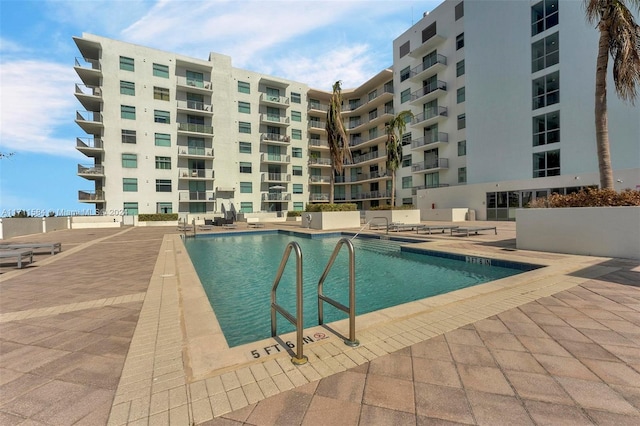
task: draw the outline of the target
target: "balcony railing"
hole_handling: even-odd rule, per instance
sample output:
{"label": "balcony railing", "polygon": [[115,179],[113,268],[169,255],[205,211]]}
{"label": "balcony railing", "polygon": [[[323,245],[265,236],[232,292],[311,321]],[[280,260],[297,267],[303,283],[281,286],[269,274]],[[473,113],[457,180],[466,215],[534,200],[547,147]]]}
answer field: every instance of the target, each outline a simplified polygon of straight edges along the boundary
{"label": "balcony railing", "polygon": [[310,139],[309,144],[309,146],[316,147],[328,148],[328,142],[327,140],[319,139]]}
{"label": "balcony railing", "polygon": [[182,122],[178,122],[178,131],[185,131],[198,133],[213,134],[213,127],[207,125]]}
{"label": "balcony railing", "polygon": [[212,191],[179,191],[179,201],[183,201],[187,202],[194,201],[200,201],[211,202],[215,201],[214,192]]}
{"label": "balcony railing", "polygon": [[411,93],[411,101],[414,101],[425,96],[438,90],[447,91],[447,86],[446,82],[439,80],[432,84],[428,84],[415,92]]}
{"label": "balcony railing", "polygon": [[313,110],[324,111],[324,112],[328,111],[329,107],[328,105],[314,102],[309,102],[308,105],[308,110]]}
{"label": "balcony railing", "polygon": [[95,70],[101,70],[101,65],[99,60],[87,58],[81,57],[83,58],[76,57],[75,60],[75,67],[90,69]]}
{"label": "balcony railing", "polygon": [[96,111],[76,111],[76,120],[80,121],[84,121],[97,123],[101,123],[103,122],[103,118],[101,113]]}
{"label": "balcony railing", "polygon": [[428,132],[424,137],[417,139],[411,141],[411,148],[413,149],[440,142],[447,143],[448,141],[448,133],[442,132]]}
{"label": "balcony railing", "polygon": [[390,198],[392,193],[391,191],[371,191],[367,192],[363,192],[354,194],[351,195],[350,200],[375,199],[384,198]]}
{"label": "balcony railing", "polygon": [[347,130],[350,130],[355,128],[363,124],[363,121],[359,119],[355,120],[350,120],[345,126]]}
{"label": "balcony railing", "polygon": [[104,175],[104,166],[100,165],[77,165],[77,172],[80,176],[80,174],[91,175]]}
{"label": "balcony railing", "polygon": [[354,157],[353,158],[350,164],[356,164],[368,161],[386,156],[386,151],[384,150],[380,150],[382,151],[376,151],[361,155]]}
{"label": "balcony railing", "polygon": [[330,194],[326,193],[313,193],[309,195],[309,201],[329,201]]}
{"label": "balcony railing", "polygon": [[260,96],[260,101],[263,102],[276,103],[278,104],[289,105],[289,98],[287,97],[275,95],[270,95],[266,93],[262,93]]}
{"label": "balcony railing", "polygon": [[290,182],[291,180],[291,176],[290,174],[282,173],[263,173],[262,176],[262,182]]}
{"label": "balcony railing", "polygon": [[313,175],[309,177],[309,183],[313,184],[330,183],[330,177],[328,176],[313,176]]}
{"label": "balcony railing", "polygon": [[375,172],[368,174],[362,174],[362,173],[355,175],[340,176],[336,176],[335,181],[337,183],[350,183],[363,181],[367,180],[376,179],[387,177],[387,171],[378,171],[380,172]]}
{"label": "balcony railing", "polygon": [[429,185],[424,185],[416,186],[412,187],[412,195],[417,195],[417,191],[419,190],[426,189],[443,187],[447,187],[450,185],[448,184],[431,184]]}
{"label": "balcony railing", "polygon": [[331,159],[327,158],[310,158],[309,161],[309,165],[317,165],[330,166],[331,164]]}
{"label": "balcony railing", "polygon": [[324,121],[314,120],[310,120],[308,124],[308,127],[311,128],[324,129],[326,128],[326,124]]}
{"label": "balcony railing", "polygon": [[76,137],[76,148],[80,150],[86,149],[90,149],[103,150],[103,141],[99,138],[84,138]]}
{"label": "balcony railing", "polygon": [[290,156],[288,155],[262,153],[261,156],[261,162],[287,163],[291,162],[290,161]]}
{"label": "balcony railing", "polygon": [[178,100],[177,103],[177,107],[187,109],[199,111],[205,111],[209,112],[211,109],[210,105],[207,104],[203,102],[198,101],[186,100]]}
{"label": "balcony railing", "polygon": [[202,169],[194,168],[196,169],[184,168],[178,168],[178,174],[179,178],[190,179],[192,178],[197,179],[213,179],[215,176],[215,171],[211,169]]}
{"label": "balcony railing", "polygon": [[414,125],[427,120],[440,116],[447,116],[448,112],[447,108],[442,106],[430,108],[419,114],[415,116],[412,122]]}
{"label": "balcony railing", "polygon": [[197,156],[214,157],[214,151],[212,148],[196,147],[190,147],[178,146],[178,155],[189,156]]}
{"label": "balcony railing", "polygon": [[75,83],[75,93],[90,96],[94,96],[101,97],[102,93],[102,89],[98,86],[93,86],[89,85],[79,84]]}
{"label": "balcony railing", "polygon": [[268,114],[261,114],[260,116],[260,120],[264,122],[274,123],[287,124],[290,122],[289,117],[276,115]]}
{"label": "balcony railing", "polygon": [[183,76],[178,76],[176,80],[178,85],[186,86],[203,89],[211,90],[211,81],[202,81],[190,78],[187,78]]}
{"label": "balcony railing", "polygon": [[447,65],[447,58],[442,55],[438,54],[434,57],[432,57],[421,64],[417,66],[410,70],[410,78],[415,76],[432,67],[437,64]]}
{"label": "balcony railing", "polygon": [[103,190],[79,190],[78,193],[78,200],[81,201],[104,201],[105,198]]}
{"label": "balcony railing", "polygon": [[263,133],[261,136],[262,141],[272,141],[276,142],[289,143],[290,141],[290,137],[285,135],[283,135],[276,133]]}
{"label": "balcony railing", "polygon": [[263,193],[262,196],[262,200],[265,201],[290,201],[291,199],[291,194],[289,193]]}
{"label": "balcony railing", "polygon": [[416,172],[434,169],[439,169],[441,168],[448,169],[448,158],[437,158],[432,160],[428,160],[418,163],[411,164],[412,172]]}

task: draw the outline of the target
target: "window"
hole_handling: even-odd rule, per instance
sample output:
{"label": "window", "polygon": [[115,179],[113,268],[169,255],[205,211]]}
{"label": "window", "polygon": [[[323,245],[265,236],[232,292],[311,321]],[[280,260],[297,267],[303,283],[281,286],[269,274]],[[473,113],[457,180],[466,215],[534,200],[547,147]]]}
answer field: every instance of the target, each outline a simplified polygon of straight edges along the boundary
{"label": "window", "polygon": [[156,212],[162,214],[167,214],[172,213],[172,203],[170,202],[160,202],[156,203]]}
{"label": "window", "polygon": [[459,141],[457,147],[458,145],[458,156],[466,156],[466,140],[461,140],[463,141]]}
{"label": "window", "polygon": [[128,119],[135,120],[136,116],[135,106],[131,106],[121,105],[121,118],[124,119]]}
{"label": "window", "polygon": [[459,2],[455,7],[455,19],[456,21],[463,17],[464,15],[464,2]]}
{"label": "window", "polygon": [[303,184],[293,184],[293,194],[302,194],[303,192]]}
{"label": "window", "polygon": [[411,155],[404,155],[402,158],[401,167],[407,167],[411,166]]}
{"label": "window", "polygon": [[560,150],[542,152],[533,154],[533,177],[535,178],[539,177],[554,176],[560,175]]}
{"label": "window", "polygon": [[410,51],[410,41],[407,41],[399,47],[399,57],[401,58],[407,55]]}
{"label": "window", "polygon": [[457,118],[457,126],[458,130],[466,128],[466,114],[459,114]]}
{"label": "window", "polygon": [[533,146],[537,146],[560,142],[560,111],[555,111],[550,113],[544,114],[539,116],[533,117]]}
{"label": "window", "polygon": [[136,202],[127,202],[123,203],[123,210],[125,211],[125,215],[138,215],[138,203]]}
{"label": "window", "polygon": [[153,66],[153,75],[156,76],[165,78],[169,78],[169,70],[168,66],[154,63]]}
{"label": "window", "polygon": [[557,32],[532,44],[532,71],[533,73],[556,64],[559,62],[559,33]]}
{"label": "window", "polygon": [[460,33],[456,38],[456,50],[462,49],[464,46],[464,33]]}
{"label": "window", "polygon": [[239,168],[239,172],[242,173],[252,173],[252,163],[248,162],[240,162]]}
{"label": "window", "polygon": [[291,111],[291,120],[293,121],[300,122],[302,121],[301,116],[301,112],[297,111]]}
{"label": "window", "polygon": [[401,70],[400,73],[400,81],[402,82],[410,78],[410,68],[408,65],[407,67]]}
{"label": "window", "polygon": [[297,147],[293,147],[292,150],[292,157],[297,158],[302,158],[302,148]]}
{"label": "window", "polygon": [[369,140],[370,140],[374,139],[378,137],[378,128],[376,127],[369,129],[368,133],[369,135]]}
{"label": "window", "polygon": [[159,133],[155,133],[154,137],[155,139],[155,146],[162,146],[167,147],[171,146],[171,138],[170,134]]}
{"label": "window", "polygon": [[303,211],[304,209],[304,203],[302,202],[294,202],[293,205],[293,210],[296,211]]}
{"label": "window", "polygon": [[166,111],[156,110],[154,110],[154,122],[159,123],[169,124],[170,122],[170,112]]}
{"label": "window", "polygon": [[241,133],[251,134],[251,123],[245,122],[240,122],[238,123],[239,127],[238,131]]}
{"label": "window", "polygon": [[293,176],[302,176],[303,174],[303,170],[302,166],[292,166]]}
{"label": "window", "polygon": [[120,56],[120,69],[123,70],[130,71],[134,71],[135,67],[134,66],[134,59],[132,58]]}
{"label": "window", "polygon": [[123,153],[121,157],[122,159],[122,167],[125,168],[137,168],[137,154],[129,154]]}
{"label": "window", "polygon": [[136,144],[137,137],[136,136],[136,131],[134,130],[127,130],[123,129],[121,132],[121,137],[122,143],[125,143]]}
{"label": "window", "polygon": [[238,81],[238,92],[243,93],[249,94],[250,92],[250,85],[248,82]]}
{"label": "window", "polygon": [[431,38],[436,35],[437,31],[437,26],[435,21],[434,23],[427,27],[422,31],[422,43],[424,43]]}
{"label": "window", "polygon": [[135,96],[135,83],[133,82],[124,81],[120,81],[120,93],[124,95],[128,95]]}
{"label": "window", "polygon": [[166,101],[169,101],[169,97],[170,95],[169,90],[168,88],[154,87],[154,99]]}
{"label": "window", "polygon": [[164,169],[166,170],[171,169],[171,157],[157,156],[155,158],[155,168],[158,169]]}
{"label": "window", "polygon": [[408,176],[406,177],[402,177],[402,188],[405,189],[412,188],[413,186],[412,180],[412,176]]}
{"label": "window", "polygon": [[458,169],[458,183],[465,183],[467,182],[467,178],[466,167],[461,167],[459,168]]}
{"label": "window", "polygon": [[532,37],[558,24],[558,0],[545,0],[533,5],[531,11]]}
{"label": "window", "polygon": [[456,76],[459,77],[465,74],[465,62],[466,61],[462,60],[456,63]]}
{"label": "window", "polygon": [[407,89],[401,92],[401,103],[404,103],[410,100],[411,98],[411,93],[410,88]]}
{"label": "window", "polygon": [[291,135],[292,139],[297,140],[302,140],[302,131],[298,129],[292,129],[291,131]]}
{"label": "window", "polygon": [[409,145],[411,144],[412,136],[411,132],[407,132],[409,133],[405,133],[402,135],[401,144],[402,146]]}
{"label": "window", "polygon": [[296,93],[292,92],[291,95],[291,102],[294,103],[300,104],[301,102],[301,95],[300,93]]}
{"label": "window", "polygon": [[172,190],[172,185],[171,180],[165,179],[156,179],[156,192],[171,192]]}
{"label": "window", "polygon": [[377,90],[372,90],[368,95],[368,102],[370,102],[376,98],[377,96]]}
{"label": "window", "polygon": [[413,201],[411,197],[407,197],[402,199],[402,204],[405,205],[413,205]]}
{"label": "window", "polygon": [[251,112],[250,103],[246,102],[238,102],[238,112],[248,114],[252,113]]}
{"label": "window", "polygon": [[532,84],[533,106],[533,110],[554,104],[559,103],[559,72],[555,72],[534,80]]}
{"label": "window", "polygon": [[138,190],[138,185],[137,178],[123,178],[123,191],[126,192],[137,192]]}
{"label": "window", "polygon": [[251,202],[240,202],[240,212],[247,213],[252,213],[253,211],[253,203]]}
{"label": "window", "polygon": [[249,142],[239,142],[239,152],[241,153],[245,153],[249,154],[252,152],[251,143]]}
{"label": "window", "polygon": [[457,90],[457,104],[465,102],[465,88],[464,86],[458,89]]}
{"label": "window", "polygon": [[240,182],[240,193],[252,193],[252,182]]}

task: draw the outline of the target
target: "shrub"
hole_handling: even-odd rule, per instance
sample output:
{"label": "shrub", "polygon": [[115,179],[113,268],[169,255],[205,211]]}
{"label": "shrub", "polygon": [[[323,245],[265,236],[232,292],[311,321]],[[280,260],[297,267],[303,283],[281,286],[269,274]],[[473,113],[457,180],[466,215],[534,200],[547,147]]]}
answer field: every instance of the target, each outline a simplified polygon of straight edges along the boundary
{"label": "shrub", "polygon": [[305,211],[310,212],[326,212],[347,211],[356,211],[357,209],[356,204],[346,203],[342,203],[338,204],[307,204]]}
{"label": "shrub", "polygon": [[138,219],[140,221],[178,221],[178,213],[157,213],[155,214],[139,214]]}
{"label": "shrub", "polygon": [[588,188],[575,193],[564,195],[553,193],[547,198],[538,199],[528,205],[528,207],[535,208],[551,208],[574,207],[597,207],[620,206],[640,206],[640,191],[636,190],[626,189],[619,193],[614,190],[606,189]]}
{"label": "shrub", "polygon": [[287,211],[287,217],[300,217],[302,213],[301,211]]}

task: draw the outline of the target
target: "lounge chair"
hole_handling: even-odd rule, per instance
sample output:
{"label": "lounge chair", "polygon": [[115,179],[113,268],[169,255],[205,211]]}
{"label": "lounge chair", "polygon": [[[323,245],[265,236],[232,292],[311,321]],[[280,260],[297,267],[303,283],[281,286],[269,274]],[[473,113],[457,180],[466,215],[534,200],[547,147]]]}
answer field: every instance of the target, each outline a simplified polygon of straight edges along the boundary
{"label": "lounge chair", "polygon": [[432,234],[432,231],[441,231],[441,233],[444,233],[446,229],[447,230],[458,228],[460,226],[438,225],[421,225],[416,228],[416,233],[419,234],[423,231],[422,233],[425,233]]}
{"label": "lounge chair", "polygon": [[16,258],[18,268],[23,268],[23,259],[29,258],[29,263],[33,263],[33,250],[29,249],[0,249],[0,259],[11,258]]}
{"label": "lounge chair", "polygon": [[411,224],[397,223],[393,223],[389,225],[389,231],[401,232],[402,231],[411,231],[415,229],[420,226],[422,225],[418,224]]}
{"label": "lounge chair", "polygon": [[477,226],[475,227],[462,227],[452,228],[451,231],[451,235],[455,233],[462,233],[467,235],[465,236],[469,236],[472,232],[473,233],[477,236],[479,231],[490,230],[494,230],[494,231],[497,236],[497,229],[496,227],[488,226]]}
{"label": "lounge chair", "polygon": [[0,249],[31,249],[34,253],[41,249],[45,249],[53,255],[57,252],[61,252],[61,242],[55,242],[53,243],[0,243]]}

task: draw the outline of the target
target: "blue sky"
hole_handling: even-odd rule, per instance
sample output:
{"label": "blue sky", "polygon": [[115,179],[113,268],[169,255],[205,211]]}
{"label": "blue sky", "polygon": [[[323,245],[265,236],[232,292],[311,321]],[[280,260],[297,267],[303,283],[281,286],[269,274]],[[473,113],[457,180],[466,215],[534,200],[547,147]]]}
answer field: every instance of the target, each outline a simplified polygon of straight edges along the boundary
{"label": "blue sky", "polygon": [[75,58],[80,56],[72,38],[85,32],[204,59],[213,51],[231,56],[233,66],[307,83],[312,87],[329,91],[333,82],[341,79],[345,88],[357,86],[392,63],[392,41],[421,18],[423,13],[434,9],[441,1],[381,0],[276,1],[248,0],[128,0],[124,1],[80,0],[0,0],[0,153],[15,153],[9,158],[0,159],[0,217],[9,216],[16,210],[24,209],[33,215],[94,212],[94,205],[77,202],[78,190],[94,189],[92,183],[76,175],[78,164],[87,165],[92,161],[75,150],[75,139],[84,134],[74,122],[75,111],[83,109],[74,96],[74,84],[80,82],[73,68]]}

